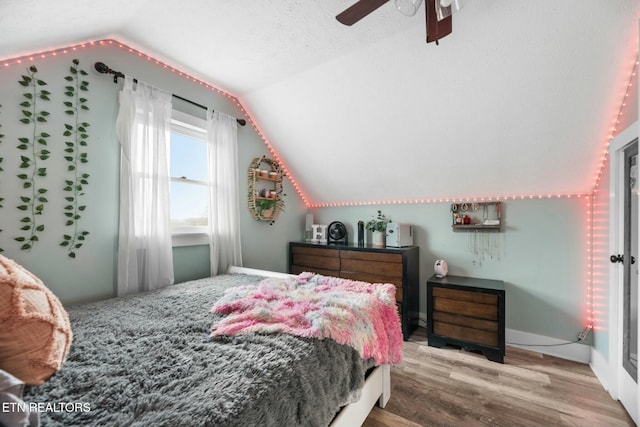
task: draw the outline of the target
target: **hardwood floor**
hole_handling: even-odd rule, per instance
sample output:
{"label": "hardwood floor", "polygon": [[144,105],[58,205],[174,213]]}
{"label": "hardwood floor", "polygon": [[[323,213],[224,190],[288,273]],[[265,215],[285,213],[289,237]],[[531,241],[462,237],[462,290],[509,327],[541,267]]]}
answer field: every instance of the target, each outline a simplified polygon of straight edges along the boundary
{"label": "hardwood floor", "polygon": [[603,388],[587,365],[507,346],[504,365],[489,361],[482,355],[453,348],[441,349],[427,346],[425,329],[419,328],[404,345],[403,363],[391,370],[392,396],[385,409],[375,408],[362,426],[369,427],[430,426],[553,426],[634,426],[633,422],[619,402],[613,400]]}

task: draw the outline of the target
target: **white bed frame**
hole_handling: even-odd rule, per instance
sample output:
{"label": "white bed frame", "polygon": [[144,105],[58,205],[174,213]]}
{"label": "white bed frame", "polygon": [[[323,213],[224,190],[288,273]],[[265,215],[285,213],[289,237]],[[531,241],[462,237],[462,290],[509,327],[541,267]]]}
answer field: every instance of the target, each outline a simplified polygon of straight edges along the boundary
{"label": "white bed frame", "polygon": [[[360,399],[356,402],[350,404],[342,408],[339,414],[335,417],[330,426],[333,427],[348,427],[361,426],[374,406],[377,402],[379,407],[384,408],[389,400],[391,392],[390,383],[390,365],[382,365],[375,368],[369,375],[365,382]],[[230,273],[256,275],[270,277],[277,277],[281,278],[294,277],[294,275],[289,274],[249,268],[230,266],[227,272]]]}

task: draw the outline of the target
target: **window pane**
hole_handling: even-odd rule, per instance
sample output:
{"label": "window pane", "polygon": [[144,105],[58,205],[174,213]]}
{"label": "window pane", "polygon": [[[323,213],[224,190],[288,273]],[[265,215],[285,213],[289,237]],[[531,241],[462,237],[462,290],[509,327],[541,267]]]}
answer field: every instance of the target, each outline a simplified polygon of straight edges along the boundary
{"label": "window pane", "polygon": [[175,182],[171,182],[171,227],[196,226],[208,226],[208,186],[189,183]]}
{"label": "window pane", "polygon": [[207,147],[205,142],[188,137],[178,133],[172,133],[171,138],[171,169],[170,174],[174,177],[185,177],[189,179],[203,181],[208,181],[207,170]]}

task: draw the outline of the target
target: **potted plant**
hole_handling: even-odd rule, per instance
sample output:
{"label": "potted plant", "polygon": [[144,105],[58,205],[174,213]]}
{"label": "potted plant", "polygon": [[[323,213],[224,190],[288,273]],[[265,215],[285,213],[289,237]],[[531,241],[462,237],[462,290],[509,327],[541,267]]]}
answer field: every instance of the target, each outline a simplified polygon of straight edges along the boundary
{"label": "potted plant", "polygon": [[259,216],[265,219],[270,219],[273,214],[276,202],[276,199],[264,199],[256,202],[256,208],[257,206]]}
{"label": "potted plant", "polygon": [[391,222],[390,218],[387,218],[379,209],[376,216],[366,223],[366,229],[373,232],[373,245],[379,247],[385,247],[385,241],[386,227],[389,222]]}

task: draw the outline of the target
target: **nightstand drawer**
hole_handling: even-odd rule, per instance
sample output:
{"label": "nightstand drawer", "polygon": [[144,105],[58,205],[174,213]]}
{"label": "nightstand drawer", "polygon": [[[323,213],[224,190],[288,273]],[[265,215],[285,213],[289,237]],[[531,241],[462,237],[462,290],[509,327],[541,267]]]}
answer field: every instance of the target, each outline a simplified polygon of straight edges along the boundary
{"label": "nightstand drawer", "polygon": [[496,305],[481,304],[464,301],[448,299],[434,296],[432,310],[435,312],[441,312],[454,313],[466,316],[478,318],[482,319],[497,320],[498,316]]}
{"label": "nightstand drawer", "polygon": [[479,319],[456,314],[433,311],[433,322],[437,321],[471,328],[481,330],[483,330],[495,333],[499,330],[499,323],[496,321]]}
{"label": "nightstand drawer", "polygon": [[494,332],[485,331],[436,321],[433,322],[433,332],[437,335],[443,336],[466,342],[479,344],[484,346],[497,347],[498,345],[498,335]]}
{"label": "nightstand drawer", "polygon": [[433,297],[441,297],[454,300],[466,301],[483,304],[490,304],[496,307],[498,299],[497,295],[453,289],[441,288],[437,287],[433,289]]}

